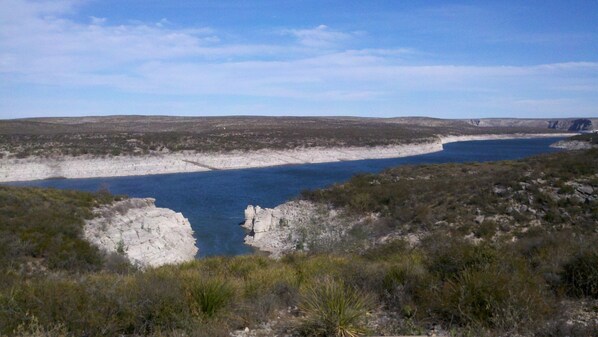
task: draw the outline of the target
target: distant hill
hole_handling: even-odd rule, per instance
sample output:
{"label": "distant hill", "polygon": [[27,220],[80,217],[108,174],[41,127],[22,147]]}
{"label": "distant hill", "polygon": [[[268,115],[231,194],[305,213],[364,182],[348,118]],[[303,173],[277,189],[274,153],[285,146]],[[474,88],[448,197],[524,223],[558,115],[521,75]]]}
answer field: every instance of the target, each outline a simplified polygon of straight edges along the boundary
{"label": "distant hill", "polygon": [[590,131],[598,129],[598,118],[576,118],[554,119],[511,119],[498,118],[494,119],[471,119],[466,122],[472,125],[482,127],[516,127],[539,128],[558,130],[575,132],[584,131]]}
{"label": "distant hill", "polygon": [[273,128],[278,130],[293,129],[354,128],[369,126],[396,124],[408,126],[412,128],[442,128],[448,131],[475,132],[476,127],[507,129],[511,128],[531,130],[535,129],[542,130],[550,129],[564,131],[581,131],[598,129],[598,118],[528,119],[507,118],[463,119],[443,119],[423,117],[372,118],[358,117],[289,117],[243,116],[195,117],[167,116],[138,116],[132,115],[127,116],[54,117],[0,120],[0,134],[54,134],[77,133],[147,132],[181,132],[198,133],[227,128],[238,130],[252,130],[256,131]]}

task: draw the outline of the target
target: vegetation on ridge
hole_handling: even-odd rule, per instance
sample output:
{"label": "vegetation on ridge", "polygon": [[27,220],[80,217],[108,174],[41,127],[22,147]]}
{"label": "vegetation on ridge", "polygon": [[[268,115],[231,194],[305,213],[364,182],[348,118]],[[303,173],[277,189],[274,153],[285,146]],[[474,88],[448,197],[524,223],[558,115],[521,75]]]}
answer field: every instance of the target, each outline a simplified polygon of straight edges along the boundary
{"label": "vegetation on ridge", "polygon": [[526,127],[478,128],[464,121],[417,118],[404,120],[400,119],[323,117],[263,117],[253,116],[192,118],[188,117],[132,116],[32,119],[0,121],[0,158],[50,157],[63,155],[72,156],[107,156],[160,154],[185,151],[208,152],[244,151],[266,149],[289,149],[307,147],[366,146],[392,145],[424,141],[440,134],[477,134],[481,133],[550,132],[554,130]]}
{"label": "vegetation on ridge", "polygon": [[580,234],[595,233],[598,220],[598,148],[584,152],[571,152],[540,156],[524,160],[481,163],[403,166],[387,170],[380,174],[366,174],[355,176],[347,182],[326,189],[303,192],[302,198],[359,215],[372,214],[375,220],[368,223],[367,238],[382,237],[389,234],[400,235],[437,232],[457,237],[471,236],[476,239],[487,239],[491,241],[505,241],[519,238],[535,231],[552,232],[567,230]]}
{"label": "vegetation on ridge", "polygon": [[574,136],[567,139],[569,141],[584,141],[594,145],[598,145],[598,135],[597,131],[592,133],[587,133]]}
{"label": "vegetation on ridge", "polygon": [[0,270],[28,267],[31,272],[41,269],[80,271],[87,271],[98,270],[103,265],[102,254],[82,238],[83,221],[92,217],[92,208],[111,202],[117,198],[107,193],[90,193],[74,191],[60,191],[51,189],[27,188],[0,186]]}

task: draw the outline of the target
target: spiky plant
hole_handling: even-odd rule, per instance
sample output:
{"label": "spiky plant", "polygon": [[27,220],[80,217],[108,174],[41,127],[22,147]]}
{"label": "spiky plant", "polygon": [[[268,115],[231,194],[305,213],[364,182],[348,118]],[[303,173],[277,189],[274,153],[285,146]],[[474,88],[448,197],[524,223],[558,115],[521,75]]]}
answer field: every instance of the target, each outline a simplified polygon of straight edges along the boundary
{"label": "spiky plant", "polygon": [[305,316],[301,321],[301,330],[305,335],[312,336],[322,336],[355,337],[365,332],[365,318],[368,311],[372,306],[372,299],[365,294],[351,287],[346,286],[343,282],[326,279],[322,281],[314,283],[307,287],[303,291],[299,308]]}

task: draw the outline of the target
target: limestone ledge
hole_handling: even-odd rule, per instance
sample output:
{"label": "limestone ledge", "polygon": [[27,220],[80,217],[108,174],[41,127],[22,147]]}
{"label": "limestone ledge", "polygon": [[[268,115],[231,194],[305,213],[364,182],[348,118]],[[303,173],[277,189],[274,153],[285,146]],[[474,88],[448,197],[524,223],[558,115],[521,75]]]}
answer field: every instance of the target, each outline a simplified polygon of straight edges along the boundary
{"label": "limestone ledge", "polygon": [[248,168],[295,164],[317,163],[371,159],[396,158],[443,151],[443,144],[453,142],[478,140],[528,138],[568,136],[572,134],[552,134],[513,134],[491,135],[445,136],[432,139],[427,142],[387,146],[365,147],[300,148],[285,150],[266,149],[248,152],[236,151],[221,153],[207,153],[185,152],[140,156],[94,157],[90,156],[47,158],[35,157],[20,159],[0,159],[0,182],[23,181],[56,178],[85,178],[146,175]]}
{"label": "limestone ledge", "polygon": [[346,214],[342,211],[324,205],[302,200],[296,200],[284,203],[273,208],[265,208],[249,205],[245,210],[245,221],[241,226],[249,231],[245,237],[245,243],[267,253],[274,258],[279,258],[286,254],[296,250],[306,251],[315,250],[324,251],[333,247],[342,241],[353,227],[372,220],[371,215],[357,218],[353,215]]}
{"label": "limestone ledge", "polygon": [[110,205],[99,208],[94,211],[96,217],[85,222],[84,235],[87,240],[105,252],[122,254],[133,264],[143,268],[160,266],[166,264],[174,264],[193,260],[198,252],[190,223],[183,215],[166,208],[156,208],[154,198],[133,198],[116,202]]}
{"label": "limestone ledge", "polygon": [[568,150],[582,150],[594,148],[598,147],[598,146],[586,141],[565,140],[554,143],[550,147]]}
{"label": "limestone ledge", "polygon": [[272,209],[249,205],[245,210],[245,222],[241,226],[249,231],[245,238],[245,244],[252,246],[262,251],[268,252],[271,257],[278,258],[287,253],[295,250],[302,240],[299,228],[306,227],[309,223],[313,221],[317,213],[316,207],[313,203],[305,201],[293,201],[279,205]]}

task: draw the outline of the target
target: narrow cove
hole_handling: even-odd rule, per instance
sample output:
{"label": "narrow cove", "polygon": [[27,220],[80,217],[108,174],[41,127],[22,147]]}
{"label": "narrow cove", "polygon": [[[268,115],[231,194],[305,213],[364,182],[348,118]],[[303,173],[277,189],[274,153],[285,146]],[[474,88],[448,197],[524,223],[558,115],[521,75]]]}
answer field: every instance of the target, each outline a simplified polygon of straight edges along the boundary
{"label": "narrow cove", "polygon": [[181,213],[188,218],[195,232],[199,249],[198,257],[222,255],[238,255],[252,252],[251,248],[243,244],[244,230],[238,226],[243,220],[243,211],[248,204],[259,205],[263,207],[273,207],[298,195],[302,190],[320,188],[336,183],[341,183],[357,173],[375,173],[394,166],[421,164],[435,164],[453,162],[491,161],[517,159],[557,151],[549,145],[563,138],[524,139],[473,141],[452,143],[444,145],[444,151],[423,155],[400,158],[352,161],[233,170],[141,176],[81,179],[44,180],[14,183],[10,185],[48,187],[94,191],[104,188],[115,194],[122,194],[134,197],[149,197],[156,198],[156,206],[169,208]]}

